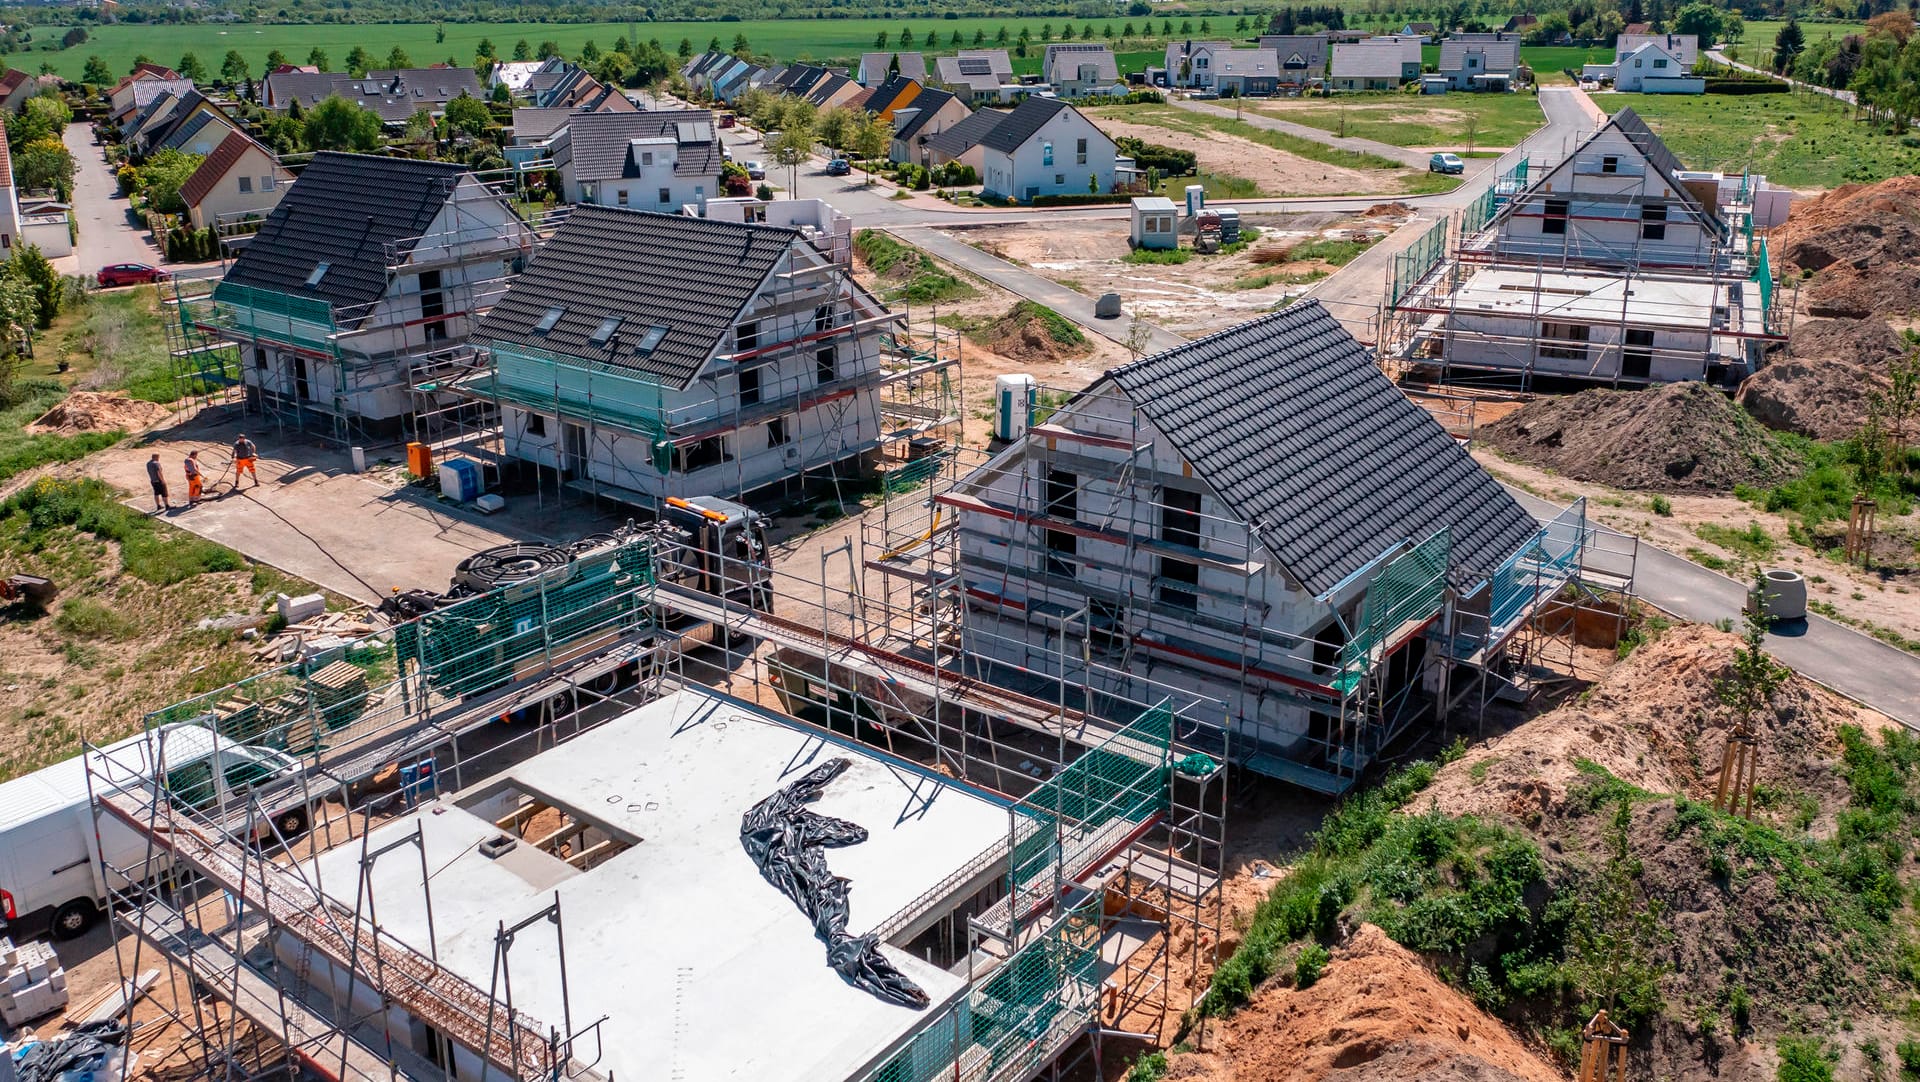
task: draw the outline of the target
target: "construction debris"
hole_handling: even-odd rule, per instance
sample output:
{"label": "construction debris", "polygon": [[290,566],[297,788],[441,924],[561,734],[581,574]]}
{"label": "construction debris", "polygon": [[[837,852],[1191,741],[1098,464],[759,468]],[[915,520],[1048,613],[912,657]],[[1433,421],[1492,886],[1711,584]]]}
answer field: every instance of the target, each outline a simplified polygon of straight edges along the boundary
{"label": "construction debris", "polygon": [[161,977],[159,969],[147,969],[133,978],[105,991],[87,1004],[84,1012],[70,1012],[70,1021],[77,1017],[76,1028],[81,1029],[115,1019],[129,1010],[133,1004],[146,995]]}
{"label": "construction debris", "polygon": [[84,1080],[129,1077],[135,1064],[127,1063],[123,1071],[120,1059],[131,1054],[122,1049],[129,1034],[125,1026],[114,1021],[87,1023],[64,1037],[24,1044],[15,1060],[13,1052],[0,1053],[10,1059],[18,1082],[55,1082],[59,1079],[80,1082]]}
{"label": "construction debris", "polygon": [[15,947],[8,939],[0,939],[0,964],[4,964],[4,978],[0,980],[0,1021],[13,1028],[28,1020],[46,1015],[67,1005],[68,997],[66,975],[50,943],[32,942]]}

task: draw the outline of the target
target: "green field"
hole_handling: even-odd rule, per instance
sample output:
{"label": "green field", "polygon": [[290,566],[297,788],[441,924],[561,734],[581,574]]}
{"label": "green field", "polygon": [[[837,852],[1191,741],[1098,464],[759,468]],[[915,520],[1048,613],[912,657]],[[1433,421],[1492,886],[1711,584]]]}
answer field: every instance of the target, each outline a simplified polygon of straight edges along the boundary
{"label": "green field", "polygon": [[[1049,24],[1057,35],[1066,19],[1041,17],[940,19],[923,17],[900,19],[840,20],[779,20],[571,24],[537,23],[447,24],[440,42],[433,24],[257,25],[240,24],[118,25],[90,28],[90,40],[76,48],[17,53],[4,58],[12,66],[36,72],[47,62],[61,75],[78,79],[89,55],[100,55],[115,72],[128,71],[139,54],[169,65],[191,50],[213,71],[229,49],[238,49],[258,73],[274,48],[300,63],[316,45],[326,52],[337,70],[357,44],[381,59],[397,44],[419,65],[450,60],[470,65],[482,38],[489,38],[502,58],[509,56],[516,42],[525,39],[533,49],[549,39],[571,56],[591,39],[606,51],[620,38],[656,39],[671,53],[684,37],[699,52],[716,36],[729,48],[736,34],[744,34],[754,50],[783,60],[856,61],[860,53],[873,50],[877,33],[887,31],[892,51],[902,29],[912,30],[917,50],[933,53],[953,53],[952,35],[960,33],[962,47],[972,47],[975,32],[985,32],[985,47],[994,47],[999,29],[1006,28],[1010,51],[1023,27],[1031,34],[1030,56],[1014,59],[1017,72],[1037,71],[1043,50],[1042,33]],[[1124,72],[1159,62],[1164,53],[1156,25],[1154,35],[1112,41]],[[1109,24],[1117,35],[1131,21],[1140,30],[1144,19],[1075,19],[1076,39],[1089,21],[1101,35]],[[57,42],[63,31],[56,27],[37,27],[36,42]],[[1213,34],[1232,36],[1233,16],[1214,20]],[[937,46],[923,43],[929,30],[937,33]]]}
{"label": "green field", "polygon": [[1629,103],[1690,169],[1753,170],[1776,183],[1795,188],[1830,188],[1848,182],[1871,181],[1920,172],[1920,146],[1906,146],[1905,137],[1887,135],[1853,119],[1850,108],[1822,95],[1799,93],[1742,96],[1600,95],[1595,100],[1609,111]]}
{"label": "green field", "polygon": [[1424,96],[1396,93],[1338,95],[1330,99],[1314,98],[1274,99],[1255,105],[1262,114],[1340,134],[1406,147],[1442,147],[1464,151],[1471,144],[1474,148],[1511,147],[1546,122],[1533,94],[1450,94],[1442,96]]}

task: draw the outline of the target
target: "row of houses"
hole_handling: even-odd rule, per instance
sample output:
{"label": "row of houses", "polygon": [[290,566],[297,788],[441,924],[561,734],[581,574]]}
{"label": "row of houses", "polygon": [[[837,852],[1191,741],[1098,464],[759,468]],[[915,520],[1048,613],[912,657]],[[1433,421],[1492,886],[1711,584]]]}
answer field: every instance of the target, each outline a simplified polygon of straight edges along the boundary
{"label": "row of houses", "polygon": [[128,79],[156,86],[156,92],[118,126],[122,144],[136,163],[168,149],[202,157],[202,161],[179,190],[192,228],[228,231],[228,226],[256,222],[277,204],[293,178],[271,150],[259,142],[226,109],[194,88],[190,80],[174,78],[168,69],[155,69],[143,80],[139,71]]}
{"label": "row of houses", "polygon": [[865,53],[856,67],[842,70],[806,63],[764,66],[733,54],[711,51],[691,59],[681,70],[696,94],[730,104],[751,88],[792,95],[822,107],[866,104],[861,97],[903,77],[925,87],[950,93],[966,104],[1009,103],[1033,94],[1077,98],[1124,94],[1127,89],[1111,47],[1097,43],[1057,43],[1046,45],[1038,75],[1018,76],[1005,49],[974,49],[936,58],[930,65],[923,53]]}

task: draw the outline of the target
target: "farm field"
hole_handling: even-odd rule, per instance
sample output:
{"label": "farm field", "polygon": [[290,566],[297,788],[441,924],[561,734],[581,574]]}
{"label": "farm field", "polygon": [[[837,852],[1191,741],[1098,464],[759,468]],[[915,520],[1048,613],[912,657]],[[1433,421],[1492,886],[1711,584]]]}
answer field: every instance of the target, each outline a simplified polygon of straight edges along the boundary
{"label": "farm field", "polygon": [[[972,45],[975,33],[984,34],[983,47],[994,47],[1000,29],[1006,29],[1010,52],[1023,26],[1033,38],[1029,56],[1013,58],[1016,72],[1037,72],[1044,49],[1040,36],[1049,25],[1056,35],[1066,22],[1060,18],[921,18],[832,20],[755,20],[734,22],[478,23],[445,24],[443,41],[435,41],[441,28],[429,23],[393,24],[263,25],[244,24],[120,25],[89,28],[89,41],[72,49],[13,54],[4,59],[10,65],[35,72],[47,62],[62,76],[79,79],[88,56],[100,55],[115,72],[128,71],[139,54],[170,65],[189,50],[215,70],[228,50],[237,48],[257,72],[276,48],[294,62],[303,62],[311,48],[320,47],[338,70],[356,45],[381,58],[397,44],[417,64],[451,61],[470,65],[482,39],[490,39],[501,58],[509,57],[517,41],[526,40],[533,49],[550,40],[571,56],[591,39],[605,51],[623,36],[642,41],[657,39],[670,54],[684,38],[699,52],[715,37],[728,47],[736,34],[744,34],[754,50],[783,60],[856,61],[860,53],[874,50],[875,36],[886,31],[892,51],[902,30],[912,30],[919,51],[947,54]],[[1158,62],[1164,53],[1157,34],[1112,41],[1124,72]],[[1117,36],[1130,20],[1140,27],[1145,20],[1112,19],[1075,20],[1076,38],[1090,21],[1102,35],[1109,23]],[[58,41],[63,30],[50,26],[34,31],[37,41]],[[1231,35],[1232,17],[1214,24],[1214,33]],[[924,44],[928,32],[936,34],[937,44]]]}
{"label": "farm field", "polygon": [[1820,94],[1797,93],[1739,96],[1595,95],[1595,102],[1610,112],[1630,104],[1690,168],[1736,170],[1749,169],[1787,187],[1822,189],[1920,172],[1920,149],[1853,119],[1850,108]]}
{"label": "farm field", "polygon": [[1513,147],[1546,121],[1533,94],[1449,94],[1442,96],[1379,94],[1337,96],[1333,98],[1288,98],[1246,103],[1261,112],[1280,119],[1317,128],[1339,135],[1363,138],[1398,146],[1458,150]]}

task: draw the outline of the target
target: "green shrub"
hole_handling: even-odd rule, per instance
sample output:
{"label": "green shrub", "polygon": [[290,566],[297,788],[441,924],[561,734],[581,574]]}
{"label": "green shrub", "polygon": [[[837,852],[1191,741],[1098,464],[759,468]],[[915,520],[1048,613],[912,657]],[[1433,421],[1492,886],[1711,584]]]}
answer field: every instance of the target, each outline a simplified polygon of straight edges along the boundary
{"label": "green shrub", "polygon": [[67,479],[44,477],[0,503],[0,520],[23,516],[27,525],[23,541],[30,549],[43,542],[48,533],[63,526],[120,544],[122,568],[137,578],[159,585],[170,585],[203,573],[245,569],[245,561],[233,550],[191,535],[162,530],[146,515],[121,504],[109,486],[95,479]]}
{"label": "green shrub", "polygon": [[1651,500],[1651,509],[1654,514],[1663,517],[1671,517],[1673,511],[1671,502],[1665,495],[1654,495]]}
{"label": "green shrub", "polygon": [[1125,1077],[1125,1082],[1157,1082],[1164,1077],[1169,1067],[1166,1052],[1156,1051],[1142,1056],[1134,1062]]}
{"label": "green shrub", "polygon": [[1175,265],[1184,264],[1192,258],[1191,250],[1181,248],[1169,249],[1156,249],[1136,248],[1123,257],[1124,261],[1132,264],[1155,265]]}
{"label": "green shrub", "polygon": [[1086,335],[1079,326],[1052,309],[1037,302],[1024,299],[1016,303],[1010,315],[1017,319],[1035,321],[1042,325],[1051,339],[1058,344],[1077,346],[1087,343]]}
{"label": "green shrub", "polygon": [[1800,1038],[1782,1037],[1777,1046],[1780,1061],[1776,1076],[1779,1082],[1832,1082],[1834,1058],[1823,1041],[1817,1038]]}
{"label": "green shrub", "polygon": [[1312,987],[1323,973],[1331,957],[1330,952],[1323,946],[1317,943],[1308,943],[1295,958],[1294,980],[1297,988],[1304,989]]}
{"label": "green shrub", "polygon": [[121,640],[131,638],[138,632],[134,622],[103,603],[90,598],[75,598],[64,603],[54,622],[59,630],[75,638]]}

